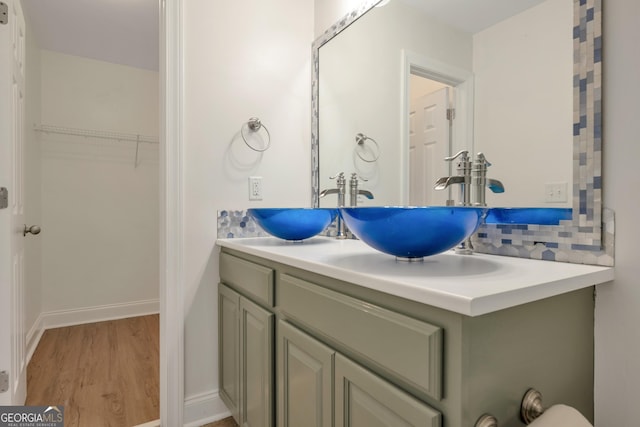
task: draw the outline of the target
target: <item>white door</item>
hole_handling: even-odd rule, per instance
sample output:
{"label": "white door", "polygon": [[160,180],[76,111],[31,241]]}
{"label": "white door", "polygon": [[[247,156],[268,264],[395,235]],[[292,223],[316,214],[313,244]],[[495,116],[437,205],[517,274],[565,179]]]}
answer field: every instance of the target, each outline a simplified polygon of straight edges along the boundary
{"label": "white door", "polygon": [[410,181],[409,186],[409,203],[414,206],[445,205],[450,191],[436,191],[432,188],[438,178],[449,175],[449,164],[443,159],[450,155],[450,122],[447,117],[447,111],[449,107],[449,87],[445,87],[415,100],[410,107],[409,152]]}
{"label": "white door", "polygon": [[23,289],[24,277],[24,202],[23,157],[25,78],[25,23],[19,0],[2,0],[7,7],[6,23],[0,23],[0,187],[5,187],[8,191],[8,206],[0,210],[0,370],[9,374],[9,385],[8,390],[0,394],[0,405],[23,405],[26,397],[25,336],[24,323],[24,293]]}

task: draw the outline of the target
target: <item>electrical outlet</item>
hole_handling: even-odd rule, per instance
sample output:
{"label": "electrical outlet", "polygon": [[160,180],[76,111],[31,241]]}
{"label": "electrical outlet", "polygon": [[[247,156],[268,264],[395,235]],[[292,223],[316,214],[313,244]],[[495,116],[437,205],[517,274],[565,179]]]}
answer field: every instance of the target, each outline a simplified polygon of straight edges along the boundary
{"label": "electrical outlet", "polygon": [[254,176],[249,177],[249,200],[262,200],[263,196],[262,191],[263,190],[262,185],[262,177]]}
{"label": "electrical outlet", "polygon": [[550,203],[562,203],[567,202],[567,189],[568,185],[565,181],[560,183],[547,183],[545,186],[545,202]]}

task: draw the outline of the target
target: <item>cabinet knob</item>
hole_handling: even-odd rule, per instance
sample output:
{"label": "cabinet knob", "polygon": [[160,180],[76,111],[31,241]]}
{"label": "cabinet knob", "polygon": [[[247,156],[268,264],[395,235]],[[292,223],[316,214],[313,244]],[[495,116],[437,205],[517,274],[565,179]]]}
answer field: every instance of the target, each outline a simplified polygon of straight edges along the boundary
{"label": "cabinet knob", "polygon": [[497,419],[493,416],[489,414],[484,414],[477,420],[474,426],[475,427],[498,427],[498,423]]}

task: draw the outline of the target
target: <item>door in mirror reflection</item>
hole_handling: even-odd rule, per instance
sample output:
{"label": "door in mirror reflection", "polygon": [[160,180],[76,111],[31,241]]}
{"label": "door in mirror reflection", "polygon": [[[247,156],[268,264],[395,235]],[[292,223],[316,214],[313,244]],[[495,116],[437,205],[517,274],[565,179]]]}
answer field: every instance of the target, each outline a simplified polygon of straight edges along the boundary
{"label": "door in mirror reflection", "polygon": [[[424,85],[413,84],[415,79],[411,80],[410,91],[411,105],[409,117],[409,204],[413,206],[445,205],[448,198],[449,191],[435,191],[432,186],[438,178],[449,175],[449,168],[444,158],[450,155],[451,118],[450,93],[450,87],[431,80],[417,77],[415,81]],[[433,84],[425,87],[429,83]]]}

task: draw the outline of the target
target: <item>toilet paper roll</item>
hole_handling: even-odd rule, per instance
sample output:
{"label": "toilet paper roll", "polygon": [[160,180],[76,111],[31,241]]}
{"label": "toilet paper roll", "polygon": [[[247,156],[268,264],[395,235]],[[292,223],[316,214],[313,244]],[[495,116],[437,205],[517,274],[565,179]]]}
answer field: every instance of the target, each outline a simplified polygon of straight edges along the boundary
{"label": "toilet paper roll", "polygon": [[544,413],[530,424],[529,427],[593,427],[591,423],[578,411],[576,409],[566,405],[558,404],[546,409]]}

